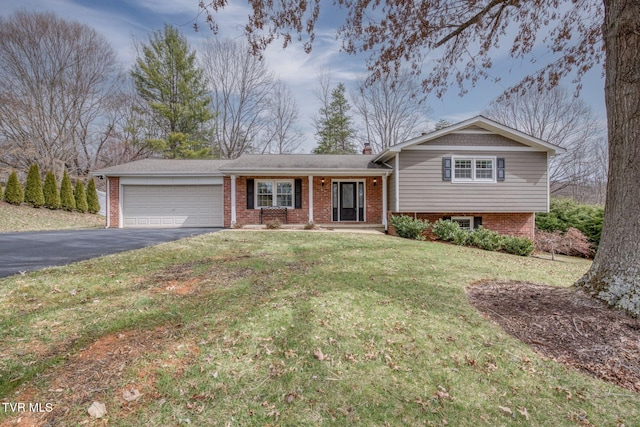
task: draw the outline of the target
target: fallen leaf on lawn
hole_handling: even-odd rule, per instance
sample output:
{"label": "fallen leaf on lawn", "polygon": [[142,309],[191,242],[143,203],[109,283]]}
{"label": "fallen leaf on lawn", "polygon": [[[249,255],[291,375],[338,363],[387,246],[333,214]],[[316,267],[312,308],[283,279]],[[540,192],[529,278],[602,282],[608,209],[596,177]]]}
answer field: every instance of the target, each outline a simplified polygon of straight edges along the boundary
{"label": "fallen leaf on lawn", "polygon": [[127,389],[123,390],[123,399],[128,402],[131,402],[137,400],[141,395],[141,394],[138,390],[134,388],[129,388],[131,389]]}
{"label": "fallen leaf on lawn", "polygon": [[320,361],[322,361],[326,359],[326,357],[321,350],[321,349],[318,348],[313,354],[314,358]]}
{"label": "fallen leaf on lawn", "polygon": [[513,415],[513,414],[512,410],[508,407],[500,406],[498,406],[500,410],[509,415]]}
{"label": "fallen leaf on lawn", "polygon": [[523,415],[528,422],[529,419],[529,415],[527,409],[524,407],[520,408],[518,408],[518,412],[522,415]]}
{"label": "fallen leaf on lawn", "polygon": [[94,401],[90,407],[88,408],[88,412],[90,416],[95,418],[99,418],[103,417],[106,413],[106,405],[100,402]]}

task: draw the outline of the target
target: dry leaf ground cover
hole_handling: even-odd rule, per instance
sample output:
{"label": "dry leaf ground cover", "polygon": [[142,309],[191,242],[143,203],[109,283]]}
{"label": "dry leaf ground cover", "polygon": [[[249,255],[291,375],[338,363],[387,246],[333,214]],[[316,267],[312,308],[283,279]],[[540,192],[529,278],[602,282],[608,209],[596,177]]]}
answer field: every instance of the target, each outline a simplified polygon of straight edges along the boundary
{"label": "dry leaf ground cover", "polygon": [[[640,425],[639,394],[547,357],[510,335],[470,303],[465,290],[470,283],[528,281],[565,289],[589,267],[585,260],[564,258],[562,262],[518,257],[441,244],[416,242],[381,235],[286,232],[227,231],[0,280],[0,402],[50,403],[51,412],[0,410],[0,425],[298,425],[453,425],[457,426],[536,425],[566,425],[627,426]],[[102,419],[92,419],[86,411],[94,401],[105,404],[106,413]]]}

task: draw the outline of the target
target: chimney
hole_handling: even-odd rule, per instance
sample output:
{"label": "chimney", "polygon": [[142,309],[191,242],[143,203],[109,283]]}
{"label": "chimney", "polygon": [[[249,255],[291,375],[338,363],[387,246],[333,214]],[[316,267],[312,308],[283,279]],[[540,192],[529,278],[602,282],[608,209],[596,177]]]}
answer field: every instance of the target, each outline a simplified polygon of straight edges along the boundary
{"label": "chimney", "polygon": [[370,143],[366,142],[365,144],[364,142],[364,147],[362,153],[364,155],[371,155],[372,153],[372,149]]}

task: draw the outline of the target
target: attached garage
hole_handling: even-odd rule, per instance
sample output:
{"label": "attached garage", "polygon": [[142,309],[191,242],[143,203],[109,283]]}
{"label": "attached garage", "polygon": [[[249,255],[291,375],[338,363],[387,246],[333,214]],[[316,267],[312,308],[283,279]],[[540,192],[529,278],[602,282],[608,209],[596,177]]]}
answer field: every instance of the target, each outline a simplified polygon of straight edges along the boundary
{"label": "attached garage", "polygon": [[122,192],[123,226],[127,228],[192,227],[222,227],[224,222],[223,217],[223,190],[222,185],[122,185]]}
{"label": "attached garage", "polygon": [[224,178],[219,169],[228,160],[184,160],[162,159],[145,159],[98,170],[92,174],[100,179],[105,179],[107,197],[106,216],[106,228],[167,228],[190,227],[224,227]]}

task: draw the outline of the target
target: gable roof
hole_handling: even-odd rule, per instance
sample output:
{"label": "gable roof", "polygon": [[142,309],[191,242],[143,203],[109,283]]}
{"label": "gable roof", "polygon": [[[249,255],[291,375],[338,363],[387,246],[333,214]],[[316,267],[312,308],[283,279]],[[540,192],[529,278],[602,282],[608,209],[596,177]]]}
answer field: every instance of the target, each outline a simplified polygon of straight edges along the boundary
{"label": "gable roof", "polygon": [[185,160],[163,159],[144,159],[140,160],[92,171],[90,175],[97,176],[142,176],[147,175],[170,176],[223,176],[219,168],[230,161],[228,160]]}
{"label": "gable roof", "polygon": [[406,141],[388,148],[380,153],[374,158],[373,162],[383,162],[388,160],[401,151],[406,148],[431,141],[449,134],[465,131],[481,132],[483,130],[509,139],[537,150],[547,152],[551,155],[559,154],[567,151],[563,148],[558,146],[526,134],[480,115],[452,125]]}
{"label": "gable roof", "polygon": [[272,154],[259,155],[245,154],[227,163],[219,169],[224,174],[282,175],[309,175],[313,174],[336,175],[354,174],[363,175],[378,175],[386,170],[391,170],[388,166],[372,162],[375,156],[358,154],[351,155],[285,154],[276,155]]}

